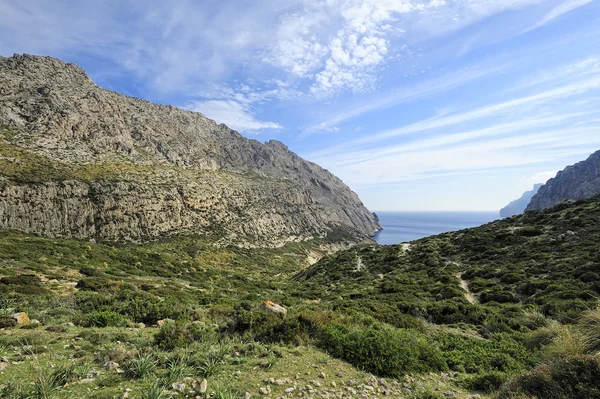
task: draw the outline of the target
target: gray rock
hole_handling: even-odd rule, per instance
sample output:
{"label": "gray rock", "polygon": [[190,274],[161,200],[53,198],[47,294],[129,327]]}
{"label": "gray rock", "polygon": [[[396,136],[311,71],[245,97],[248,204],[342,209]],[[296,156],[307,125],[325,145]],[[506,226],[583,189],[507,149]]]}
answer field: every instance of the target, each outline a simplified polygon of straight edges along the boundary
{"label": "gray rock", "polygon": [[586,160],[565,168],[540,188],[538,192],[531,200],[526,210],[536,210],[550,208],[564,201],[577,200],[594,196],[600,194],[600,151],[597,151]]}
{"label": "gray rock", "polygon": [[[343,231],[349,234],[348,242],[361,241],[380,229],[377,219],[342,181],[326,170],[296,155],[280,142],[272,140],[264,144],[244,137],[226,126],[218,124],[199,113],[155,104],[102,89],[94,84],[80,67],[49,57],[16,55],[9,58],[0,57],[0,126],[10,126],[10,141],[10,145],[56,165],[48,170],[49,179],[38,175],[25,179],[0,171],[0,228],[55,237],[114,240],[141,240],[185,233],[208,234],[221,231],[220,243],[247,246],[280,246],[286,242],[301,241]],[[17,162],[29,162],[25,156]]]}

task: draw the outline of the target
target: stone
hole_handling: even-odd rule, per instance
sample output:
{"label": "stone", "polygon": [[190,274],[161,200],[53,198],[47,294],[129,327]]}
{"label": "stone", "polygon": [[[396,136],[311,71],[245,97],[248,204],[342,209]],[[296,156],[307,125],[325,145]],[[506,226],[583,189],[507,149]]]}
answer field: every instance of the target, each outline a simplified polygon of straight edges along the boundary
{"label": "stone", "polygon": [[267,300],[262,302],[259,308],[264,311],[282,315],[286,315],[287,313],[287,309],[286,309],[280,305],[274,303],[271,301]]}
{"label": "stone", "polygon": [[192,383],[192,389],[196,392],[202,394],[206,393],[208,387],[208,383],[206,379],[202,379],[204,380],[194,380]]}
{"label": "stone", "polygon": [[157,321],[157,325],[160,329],[161,328],[166,324],[172,322],[174,322],[174,320],[170,319],[162,319]]}
{"label": "stone", "polygon": [[109,361],[105,363],[104,362],[103,368],[104,366],[104,369],[109,371],[116,370],[119,368],[119,364],[113,361]]}
{"label": "stone", "polygon": [[177,392],[183,393],[185,392],[187,387],[186,384],[185,384],[181,382],[176,382],[172,384],[172,389]]}
{"label": "stone", "polygon": [[20,313],[15,313],[11,315],[11,318],[15,320],[16,321],[18,325],[25,325],[30,323],[30,320],[28,314],[24,312],[18,312]]}
{"label": "stone", "polygon": [[267,385],[267,386],[259,388],[259,394],[264,395],[269,395],[271,393],[271,389],[270,386]]}
{"label": "stone", "polygon": [[445,391],[443,395],[448,398],[456,398],[456,392],[449,390],[451,391]]}

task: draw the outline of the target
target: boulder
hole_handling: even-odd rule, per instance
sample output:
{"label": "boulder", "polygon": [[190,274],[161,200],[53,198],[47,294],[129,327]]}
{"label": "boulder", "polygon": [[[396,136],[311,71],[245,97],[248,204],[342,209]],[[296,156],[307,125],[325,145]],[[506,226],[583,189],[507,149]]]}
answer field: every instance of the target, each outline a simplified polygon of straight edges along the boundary
{"label": "boulder", "polygon": [[11,315],[11,318],[15,320],[18,325],[22,325],[29,324],[30,320],[28,314],[24,312],[18,312],[20,313],[15,313]]}
{"label": "boulder", "polygon": [[287,309],[286,309],[280,305],[274,303],[271,301],[267,300],[262,302],[259,308],[264,311],[282,315],[286,315],[287,313]]}

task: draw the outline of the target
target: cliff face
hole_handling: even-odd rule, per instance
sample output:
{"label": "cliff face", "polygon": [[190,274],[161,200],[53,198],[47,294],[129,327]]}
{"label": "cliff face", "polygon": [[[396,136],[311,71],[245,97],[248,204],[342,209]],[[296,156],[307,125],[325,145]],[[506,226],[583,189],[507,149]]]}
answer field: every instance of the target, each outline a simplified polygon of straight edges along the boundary
{"label": "cliff face", "polygon": [[0,227],[52,236],[109,239],[141,239],[181,233],[211,234],[217,240],[245,245],[280,245],[286,242],[328,236],[343,237],[358,241],[376,232],[380,227],[375,217],[363,205],[358,197],[339,179],[317,165],[301,158],[277,141],[263,143],[245,138],[236,132],[197,113],[155,104],[102,89],[94,84],[80,67],[47,57],[16,55],[10,58],[0,58]]}
{"label": "cliff face", "polygon": [[518,199],[511,202],[505,207],[500,210],[500,217],[505,218],[520,214],[524,212],[532,198],[544,184],[539,184],[535,184],[532,190],[526,192]]}
{"label": "cliff face", "polygon": [[586,160],[570,166],[559,172],[555,178],[549,180],[538,192],[532,199],[526,210],[535,210],[549,208],[562,201],[569,200],[578,200],[584,198],[589,198],[600,193],[600,151],[597,151]]}

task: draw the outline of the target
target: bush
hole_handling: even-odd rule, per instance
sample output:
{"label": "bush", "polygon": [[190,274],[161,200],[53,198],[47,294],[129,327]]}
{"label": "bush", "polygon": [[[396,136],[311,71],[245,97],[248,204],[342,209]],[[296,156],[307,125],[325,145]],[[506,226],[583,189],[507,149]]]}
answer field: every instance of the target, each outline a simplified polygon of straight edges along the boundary
{"label": "bush", "polygon": [[233,330],[239,333],[249,333],[257,341],[268,343],[282,343],[298,345],[305,345],[314,339],[319,333],[322,327],[330,321],[330,315],[318,312],[310,313],[303,313],[286,317],[285,319],[276,314],[260,311],[259,312],[240,309],[236,314]]}
{"label": "bush", "polygon": [[439,349],[428,341],[425,335],[415,330],[402,330],[385,327],[380,329],[368,328],[360,328],[350,329],[340,324],[333,324],[323,329],[319,342],[319,346],[335,357],[343,359],[355,366],[379,375],[397,378],[409,373],[447,370],[447,365]]}
{"label": "bush", "polygon": [[482,391],[487,393],[492,392],[497,390],[507,381],[508,377],[506,373],[495,371],[485,373],[481,374],[478,374],[474,376],[468,377],[463,381],[462,385],[466,388],[470,390]]}
{"label": "bush", "polygon": [[586,312],[583,314],[579,321],[579,330],[583,336],[586,353],[596,353],[600,352],[600,308]]}
{"label": "bush", "polygon": [[0,328],[9,328],[13,327],[17,325],[17,321],[13,318],[9,316],[0,316]]}
{"label": "bush", "polygon": [[509,399],[523,395],[531,397],[549,399],[600,399],[600,360],[599,356],[582,355],[578,356],[568,357],[559,360],[541,365],[532,371],[513,378],[503,386],[498,395],[497,399]]}
{"label": "bush", "polygon": [[77,325],[84,327],[124,327],[128,325],[127,319],[122,315],[118,313],[111,311],[98,311],[83,315],[81,318],[75,320]]}
{"label": "bush", "polygon": [[182,347],[186,347],[192,343],[200,341],[205,342],[217,342],[217,334],[214,328],[203,323],[196,322],[194,323],[190,323],[179,321],[167,321],[160,329],[154,338],[155,345],[164,350],[173,350]]}

